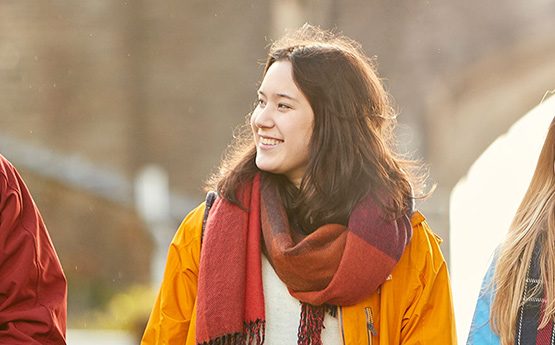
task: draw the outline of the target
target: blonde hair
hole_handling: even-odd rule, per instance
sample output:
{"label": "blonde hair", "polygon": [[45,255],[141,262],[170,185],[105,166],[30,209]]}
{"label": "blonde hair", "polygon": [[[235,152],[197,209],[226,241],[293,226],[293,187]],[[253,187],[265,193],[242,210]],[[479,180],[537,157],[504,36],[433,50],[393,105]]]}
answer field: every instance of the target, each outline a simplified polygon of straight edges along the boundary
{"label": "blonde hair", "polygon": [[525,301],[522,300],[526,282],[526,276],[536,242],[541,240],[541,248],[540,265],[541,271],[540,282],[528,296],[535,295],[545,289],[546,304],[544,316],[540,321],[539,329],[544,327],[555,317],[555,174],[554,170],[555,156],[555,118],[550,125],[532,180],[512,222],[505,240],[500,249],[493,278],[493,285],[496,290],[491,312],[492,329],[499,335],[502,345],[514,344],[516,328],[516,321],[519,309]]}

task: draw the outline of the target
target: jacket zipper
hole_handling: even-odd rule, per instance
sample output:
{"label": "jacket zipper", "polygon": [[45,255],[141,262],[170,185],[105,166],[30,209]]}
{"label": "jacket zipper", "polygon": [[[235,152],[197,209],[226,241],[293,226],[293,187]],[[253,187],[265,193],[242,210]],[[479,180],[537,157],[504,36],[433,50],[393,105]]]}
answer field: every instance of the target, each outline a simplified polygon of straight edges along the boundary
{"label": "jacket zipper", "polygon": [[340,333],[343,345],[346,345],[344,330],[343,325],[343,316],[342,307],[340,306],[338,306],[338,318]]}
{"label": "jacket zipper", "polygon": [[365,309],[367,321],[367,325],[368,345],[372,345],[372,340],[373,336],[377,336],[377,331],[375,330],[374,323],[372,308],[368,307],[365,308]]}

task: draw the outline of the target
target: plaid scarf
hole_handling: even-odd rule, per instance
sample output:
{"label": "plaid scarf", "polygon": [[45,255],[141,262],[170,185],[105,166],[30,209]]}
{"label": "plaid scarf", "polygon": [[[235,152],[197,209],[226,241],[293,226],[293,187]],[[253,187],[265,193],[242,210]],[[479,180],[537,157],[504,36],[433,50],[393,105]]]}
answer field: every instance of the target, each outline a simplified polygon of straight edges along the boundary
{"label": "plaid scarf", "polygon": [[386,216],[371,196],[366,197],[354,208],[347,227],[339,224],[326,224],[307,236],[289,226],[286,212],[281,204],[277,189],[264,182],[259,173],[242,192],[242,205],[248,205],[248,212],[220,198],[215,200],[207,220],[200,260],[197,303],[196,338],[198,344],[264,344],[265,314],[261,267],[261,245],[262,239],[270,262],[292,296],[303,302],[298,335],[298,344],[321,344],[320,337],[324,315],[331,305],[353,305],[375,291],[387,278],[400,258],[411,237],[412,229],[408,214],[392,222],[385,220]]}
{"label": "plaid scarf", "polygon": [[544,315],[546,302],[544,294],[544,289],[535,289],[540,282],[541,269],[540,268],[541,241],[537,241],[535,245],[527,273],[525,289],[523,293],[521,305],[516,321],[515,344],[520,345],[536,344],[543,345],[555,345],[555,330],[552,319],[543,329],[538,329],[540,322]]}

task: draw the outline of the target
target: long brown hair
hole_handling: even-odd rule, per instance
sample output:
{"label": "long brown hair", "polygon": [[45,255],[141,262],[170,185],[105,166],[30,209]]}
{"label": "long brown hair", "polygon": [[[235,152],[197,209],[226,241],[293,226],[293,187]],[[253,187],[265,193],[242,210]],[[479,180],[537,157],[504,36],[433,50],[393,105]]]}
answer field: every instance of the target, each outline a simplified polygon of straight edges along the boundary
{"label": "long brown hair", "polygon": [[[347,223],[349,215],[358,201],[370,192],[390,217],[395,218],[409,210],[412,196],[411,183],[413,188],[420,191],[421,181],[413,173],[419,166],[396,152],[393,132],[396,114],[390,96],[386,91],[371,61],[363,52],[360,45],[349,38],[306,24],[301,28],[288,34],[271,45],[263,77],[275,61],[288,61],[292,63],[294,81],[309,102],[314,113],[314,126],[310,145],[309,162],[298,190],[285,176],[266,173],[280,188],[282,202],[290,214],[295,214],[301,224],[308,229],[330,222]],[[216,186],[219,191],[227,200],[238,204],[237,191],[259,171],[255,164],[256,151],[251,132],[247,129],[238,138],[233,150],[222,163],[219,172],[209,181],[212,188]]]}
{"label": "long brown hair", "polygon": [[527,272],[535,244],[539,239],[542,245],[540,259],[541,277],[536,289],[545,289],[546,304],[545,311],[539,327],[543,329],[555,316],[555,174],[554,170],[555,156],[555,118],[551,123],[533,176],[527,191],[510,226],[507,236],[500,249],[497,260],[492,285],[496,289],[491,312],[492,325],[495,332],[500,336],[501,345],[514,344],[517,317],[520,306],[521,307]]}

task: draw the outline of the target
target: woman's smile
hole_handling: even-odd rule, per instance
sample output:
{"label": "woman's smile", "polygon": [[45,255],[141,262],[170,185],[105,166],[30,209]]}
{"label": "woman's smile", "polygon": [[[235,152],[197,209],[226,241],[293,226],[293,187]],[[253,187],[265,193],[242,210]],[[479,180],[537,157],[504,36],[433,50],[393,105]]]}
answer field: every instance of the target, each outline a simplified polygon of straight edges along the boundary
{"label": "woman's smile", "polygon": [[273,138],[269,137],[264,137],[266,136],[259,135],[259,138],[260,146],[264,148],[265,147],[267,146],[274,147],[283,142],[283,140]]}

